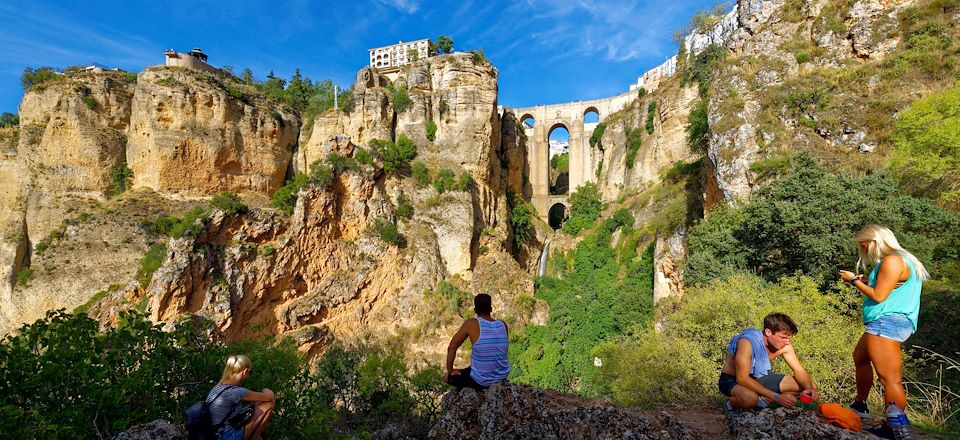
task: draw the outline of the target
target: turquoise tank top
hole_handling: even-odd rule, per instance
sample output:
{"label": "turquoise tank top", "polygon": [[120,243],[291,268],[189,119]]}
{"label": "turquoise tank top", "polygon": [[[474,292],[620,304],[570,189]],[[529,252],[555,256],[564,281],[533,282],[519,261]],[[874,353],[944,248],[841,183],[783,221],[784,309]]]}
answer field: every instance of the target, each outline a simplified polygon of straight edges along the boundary
{"label": "turquoise tank top", "polygon": [[[920,306],[920,297],[922,283],[918,277],[911,261],[904,257],[910,270],[910,277],[899,287],[894,289],[885,300],[879,303],[868,297],[864,298],[863,309],[863,320],[865,324],[873,321],[885,315],[896,314],[905,315],[911,322],[916,332]],[[872,270],[869,276],[868,282],[871,287],[875,287],[880,262]]]}

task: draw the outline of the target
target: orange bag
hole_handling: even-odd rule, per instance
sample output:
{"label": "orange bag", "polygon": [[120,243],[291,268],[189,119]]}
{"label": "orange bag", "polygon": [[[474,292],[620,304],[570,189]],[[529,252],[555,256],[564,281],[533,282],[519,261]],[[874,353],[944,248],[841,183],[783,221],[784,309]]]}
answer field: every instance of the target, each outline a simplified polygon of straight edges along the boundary
{"label": "orange bag", "polygon": [[845,429],[857,432],[861,431],[862,427],[862,422],[860,416],[854,411],[847,407],[837,403],[824,403],[819,405],[817,409],[823,421]]}

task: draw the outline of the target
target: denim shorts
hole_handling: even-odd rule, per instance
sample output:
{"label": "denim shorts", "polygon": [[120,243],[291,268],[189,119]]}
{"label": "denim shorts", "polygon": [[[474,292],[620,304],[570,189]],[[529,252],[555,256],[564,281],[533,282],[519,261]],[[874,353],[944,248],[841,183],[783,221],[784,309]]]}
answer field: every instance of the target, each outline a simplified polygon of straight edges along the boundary
{"label": "denim shorts", "polygon": [[890,314],[881,316],[873,321],[866,323],[866,333],[894,340],[901,343],[907,340],[911,336],[914,331],[913,325],[906,315],[899,314]]}

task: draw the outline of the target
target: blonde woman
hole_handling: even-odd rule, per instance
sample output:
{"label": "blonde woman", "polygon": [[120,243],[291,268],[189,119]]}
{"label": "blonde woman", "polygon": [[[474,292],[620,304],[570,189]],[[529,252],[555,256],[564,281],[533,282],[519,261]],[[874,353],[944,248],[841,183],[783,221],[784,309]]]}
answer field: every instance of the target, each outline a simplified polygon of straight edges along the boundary
{"label": "blonde woman", "polygon": [[856,370],[857,397],[850,407],[864,416],[868,413],[866,400],[873,383],[874,370],[883,386],[885,402],[895,404],[905,411],[907,401],[902,382],[901,344],[916,331],[920,305],[921,284],[930,277],[922,263],[912,254],[900,246],[898,240],[888,228],[876,225],[867,225],[852,238],[858,243],[859,255],[857,270],[869,271],[869,276],[857,275],[848,271],[839,271],[840,277],[864,295],[863,318],[866,328],[853,353]]}
{"label": "blonde woman", "polygon": [[275,393],[269,389],[265,389],[261,392],[252,391],[240,386],[251,374],[251,361],[246,355],[235,355],[228,358],[221,380],[208,394],[206,400],[209,404],[209,408],[212,422],[220,440],[241,440],[260,439],[266,425],[269,421],[275,405]]}

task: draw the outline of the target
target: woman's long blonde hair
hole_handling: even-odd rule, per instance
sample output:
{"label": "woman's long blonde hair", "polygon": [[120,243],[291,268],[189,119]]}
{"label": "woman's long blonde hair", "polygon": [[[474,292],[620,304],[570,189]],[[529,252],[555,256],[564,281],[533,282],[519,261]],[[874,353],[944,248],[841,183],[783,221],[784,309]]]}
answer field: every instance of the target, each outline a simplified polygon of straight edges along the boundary
{"label": "woman's long blonde hair", "polygon": [[226,380],[231,376],[244,370],[251,367],[251,361],[246,355],[233,355],[228,358],[221,378],[221,382]]}
{"label": "woman's long blonde hair", "polygon": [[925,283],[929,278],[929,274],[922,263],[912,254],[902,247],[891,230],[883,226],[870,224],[863,227],[852,239],[858,242],[871,240],[874,244],[866,253],[858,246],[859,258],[857,264],[858,269],[862,268],[865,273],[875,265],[879,263],[887,256],[896,254],[909,261],[920,280]]}

